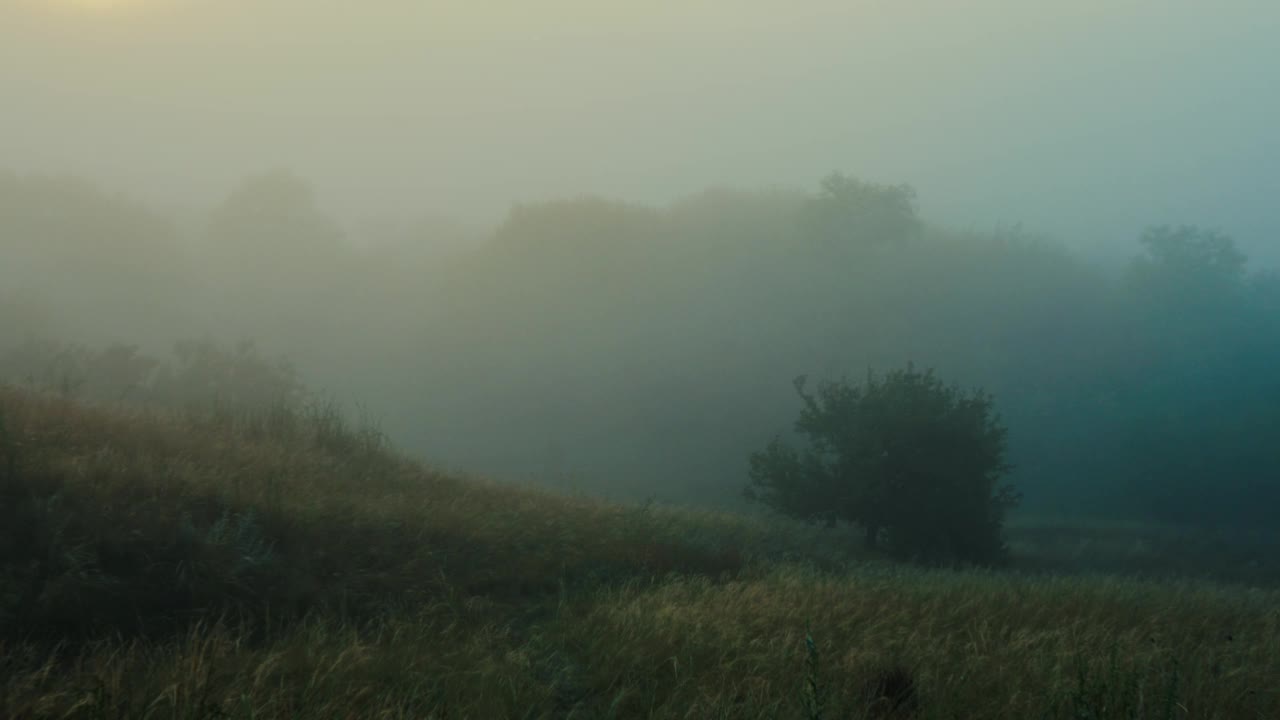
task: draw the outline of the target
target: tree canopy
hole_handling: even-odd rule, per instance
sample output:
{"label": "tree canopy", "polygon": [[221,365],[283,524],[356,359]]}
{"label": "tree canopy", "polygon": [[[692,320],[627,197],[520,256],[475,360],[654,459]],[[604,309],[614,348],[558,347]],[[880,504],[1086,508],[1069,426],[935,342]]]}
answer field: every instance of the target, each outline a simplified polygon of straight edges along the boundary
{"label": "tree canopy", "polygon": [[809,444],[798,450],[776,437],[764,450],[751,455],[747,497],[786,515],[828,523],[847,522],[863,526],[869,547],[885,542],[893,555],[922,561],[994,563],[1003,560],[1005,550],[1001,535],[1005,511],[1018,501],[1015,491],[1000,481],[1009,468],[1004,460],[1006,431],[996,417],[992,398],[980,390],[969,393],[943,383],[931,370],[919,370],[910,365],[878,377],[870,372],[861,386],[842,381],[821,383],[814,394],[806,391],[806,377],[796,378],[795,387],[804,404],[794,428]]}

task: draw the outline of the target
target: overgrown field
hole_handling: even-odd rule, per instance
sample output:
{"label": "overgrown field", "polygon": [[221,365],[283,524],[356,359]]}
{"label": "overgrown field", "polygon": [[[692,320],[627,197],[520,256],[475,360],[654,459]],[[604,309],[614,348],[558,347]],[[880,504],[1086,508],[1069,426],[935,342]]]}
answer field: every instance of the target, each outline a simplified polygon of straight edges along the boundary
{"label": "overgrown field", "polygon": [[[857,535],[742,516],[650,506],[620,506],[437,473],[392,452],[374,429],[349,426],[333,409],[265,411],[249,415],[147,415],[88,408],[56,397],[3,388],[0,403],[0,716],[4,718],[976,718],[1280,718],[1280,591],[1258,587],[1270,566],[1246,553],[1238,558],[1253,575],[1231,584],[1090,574],[1084,542],[1105,544],[1102,532],[1016,530],[1013,549],[1041,554],[1018,560],[1036,573],[911,569],[860,554]],[[1182,544],[1124,536],[1106,557],[1187,575],[1193,567],[1169,558]]]}

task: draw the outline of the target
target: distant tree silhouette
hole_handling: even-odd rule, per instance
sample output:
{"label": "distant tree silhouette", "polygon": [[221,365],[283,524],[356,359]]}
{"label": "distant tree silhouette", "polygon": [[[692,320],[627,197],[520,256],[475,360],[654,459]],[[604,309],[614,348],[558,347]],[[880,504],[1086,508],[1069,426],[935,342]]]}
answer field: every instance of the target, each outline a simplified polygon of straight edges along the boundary
{"label": "distant tree silhouette", "polygon": [[1155,311],[1181,314],[1219,311],[1233,306],[1241,299],[1246,286],[1246,256],[1237,249],[1232,238],[1226,235],[1194,226],[1158,226],[1147,229],[1139,240],[1145,251],[1130,265],[1128,278],[1131,289]]}
{"label": "distant tree silhouette", "polygon": [[1280,417],[1274,369],[1280,364],[1280,281],[1268,273],[1249,274],[1246,259],[1228,235],[1191,226],[1149,228],[1140,238],[1144,251],[1132,261],[1126,279],[1130,307],[1126,349],[1128,365],[1135,370],[1115,381],[1110,395],[1120,400],[1099,423],[1110,421],[1116,445],[1107,457],[1128,497],[1141,501],[1140,512],[1164,522],[1206,524],[1270,524],[1280,492],[1275,470],[1280,464],[1280,447],[1274,440]]}
{"label": "distant tree silhouette", "polygon": [[839,173],[833,173],[822,180],[819,195],[809,202],[803,214],[804,233],[819,244],[838,246],[860,246],[897,244],[908,240],[920,230],[920,224],[916,210],[914,189],[909,185],[888,185],[865,182]]}
{"label": "distant tree silhouette", "polygon": [[581,261],[590,262],[624,249],[652,244],[661,231],[660,214],[653,209],[593,196],[583,196],[574,199],[515,206],[494,234],[494,244],[501,247],[552,256],[569,255]]}
{"label": "distant tree silhouette", "polygon": [[313,263],[341,250],[343,235],[341,227],[317,207],[312,187],[304,180],[288,172],[276,171],[248,178],[240,183],[211,214],[208,231],[209,239],[216,249],[237,263],[248,260],[269,265],[301,266]]}

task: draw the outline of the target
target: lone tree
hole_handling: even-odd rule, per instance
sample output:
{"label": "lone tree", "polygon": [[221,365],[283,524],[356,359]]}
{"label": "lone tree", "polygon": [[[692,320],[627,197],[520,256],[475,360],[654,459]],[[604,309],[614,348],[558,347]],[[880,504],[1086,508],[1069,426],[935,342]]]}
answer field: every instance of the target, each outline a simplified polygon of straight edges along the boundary
{"label": "lone tree", "polygon": [[894,556],[930,563],[998,564],[1007,557],[1001,531],[1006,511],[1018,502],[1018,494],[1001,480],[1010,467],[1004,462],[1006,432],[995,413],[991,396],[978,389],[970,394],[943,383],[930,370],[919,371],[911,365],[878,378],[871,372],[860,387],[843,381],[821,383],[814,395],[806,391],[804,375],[793,382],[804,406],[794,428],[808,440],[808,447],[798,450],[776,437],[764,450],[750,455],[750,481],[745,496],[784,514],[833,526],[842,521],[862,526],[869,548],[883,543]]}

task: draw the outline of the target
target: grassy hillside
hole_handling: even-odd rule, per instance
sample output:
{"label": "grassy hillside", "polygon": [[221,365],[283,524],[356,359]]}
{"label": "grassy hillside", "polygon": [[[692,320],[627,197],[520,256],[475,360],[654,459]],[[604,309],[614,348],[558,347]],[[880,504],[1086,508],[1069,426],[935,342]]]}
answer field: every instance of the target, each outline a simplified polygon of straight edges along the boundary
{"label": "grassy hillside", "polygon": [[[738,718],[1280,718],[1280,592],[1189,580],[1138,581],[1097,574],[960,572],[908,569],[858,555],[855,535],[744,517],[649,506],[621,506],[441,474],[396,455],[373,429],[348,426],[335,411],[266,411],[238,416],[158,416],[89,408],[45,395],[3,388],[0,404],[0,717],[133,718],[590,718],[623,717]],[[1042,549],[1063,544],[1028,532],[1024,544]],[[1055,569],[1048,553],[1037,569]]]}

